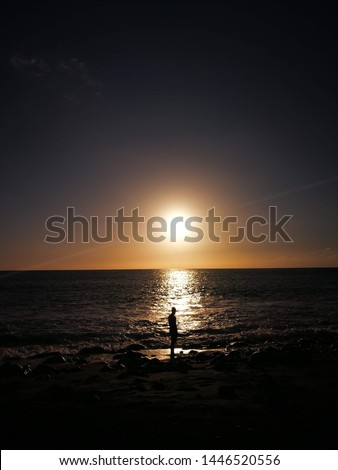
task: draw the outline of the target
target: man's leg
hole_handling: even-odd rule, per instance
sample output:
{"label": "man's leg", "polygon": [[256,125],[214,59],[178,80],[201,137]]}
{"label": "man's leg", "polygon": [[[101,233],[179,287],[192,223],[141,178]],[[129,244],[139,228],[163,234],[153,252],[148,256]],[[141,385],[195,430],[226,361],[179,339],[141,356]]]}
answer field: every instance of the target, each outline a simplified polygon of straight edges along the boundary
{"label": "man's leg", "polygon": [[171,354],[171,357],[174,357],[174,349],[176,341],[176,338],[172,336],[171,339],[171,343],[170,348],[171,352],[170,356]]}

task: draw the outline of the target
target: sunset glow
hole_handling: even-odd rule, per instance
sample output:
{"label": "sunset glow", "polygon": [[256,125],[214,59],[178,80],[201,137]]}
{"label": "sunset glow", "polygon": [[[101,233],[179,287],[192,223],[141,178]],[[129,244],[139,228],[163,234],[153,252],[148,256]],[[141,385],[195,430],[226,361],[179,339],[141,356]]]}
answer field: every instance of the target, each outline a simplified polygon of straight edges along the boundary
{"label": "sunset glow", "polygon": [[[242,20],[243,11],[234,13],[234,23],[221,4],[206,8],[185,6],[176,14],[176,5],[169,11],[158,6],[143,10],[141,3],[131,9],[130,15],[146,23],[137,39],[133,21],[124,23],[124,6],[94,6],[96,20],[90,48],[87,35],[77,21],[57,13],[69,26],[61,36],[42,31],[43,45],[25,32],[26,23],[17,28],[17,40],[10,32],[4,77],[7,91],[4,102],[2,194],[1,269],[112,269],[173,268],[338,266],[336,205],[338,175],[333,103],[334,86],[327,82],[334,76],[332,60],[325,62],[307,41],[312,33],[279,36],[279,25],[270,39],[269,21]],[[52,217],[65,218],[68,207],[73,207],[77,216],[98,219],[96,231],[103,238],[107,233],[105,222],[123,208],[128,218],[136,207],[145,219],[160,217],[166,221],[168,232],[155,232],[151,240],[139,241],[146,233],[146,223],[141,226],[137,241],[115,240],[102,243],[77,239],[82,229],[78,221],[74,226],[74,241],[61,240],[56,243],[46,243],[46,221]],[[279,236],[271,241],[262,220],[268,218],[270,205],[278,209],[278,219],[284,215],[292,216],[286,227],[292,242],[288,243]],[[200,228],[206,235],[210,227],[205,219],[211,207],[222,221],[227,217],[237,217],[238,223],[230,223],[227,231],[218,226],[219,241],[215,242],[212,235],[199,240]],[[175,223],[176,241],[171,240],[170,222],[180,216],[185,219],[203,216],[204,222],[191,222],[192,231],[181,221]],[[241,237],[241,229],[248,221],[253,237]],[[42,23],[36,17],[31,21],[38,32]],[[132,235],[132,226],[125,225],[125,237]],[[241,28],[232,29],[238,19]],[[86,19],[90,9],[83,8]],[[107,29],[106,18],[113,23]],[[195,13],[200,20],[191,20]],[[155,35],[153,25],[159,28]]]}
{"label": "sunset glow", "polygon": [[337,21],[335,3],[240,2],[220,0],[2,1],[1,23],[0,252],[0,398],[5,470],[24,468],[47,469],[62,466],[168,467],[177,470],[209,466],[207,470],[263,466],[280,468],[302,462],[302,468],[338,468],[329,461],[337,440],[334,426],[338,411],[338,246]]}

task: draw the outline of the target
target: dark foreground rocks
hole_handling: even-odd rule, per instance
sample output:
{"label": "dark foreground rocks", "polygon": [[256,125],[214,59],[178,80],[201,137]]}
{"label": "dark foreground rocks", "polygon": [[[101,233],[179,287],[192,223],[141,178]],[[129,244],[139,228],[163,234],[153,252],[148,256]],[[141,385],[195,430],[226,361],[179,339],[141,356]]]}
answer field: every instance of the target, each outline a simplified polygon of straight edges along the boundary
{"label": "dark foreground rocks", "polygon": [[223,449],[228,448],[245,449],[323,449],[336,448],[336,425],[338,417],[338,379],[337,375],[338,357],[335,348],[313,348],[311,341],[287,345],[265,344],[256,351],[240,343],[225,351],[195,351],[180,355],[173,360],[155,358],[140,345],[118,351],[106,351],[99,348],[82,350],[76,355],[63,356],[59,354],[29,358],[25,361],[8,361],[0,365],[0,411],[4,433],[3,448],[42,449],[188,449]]}

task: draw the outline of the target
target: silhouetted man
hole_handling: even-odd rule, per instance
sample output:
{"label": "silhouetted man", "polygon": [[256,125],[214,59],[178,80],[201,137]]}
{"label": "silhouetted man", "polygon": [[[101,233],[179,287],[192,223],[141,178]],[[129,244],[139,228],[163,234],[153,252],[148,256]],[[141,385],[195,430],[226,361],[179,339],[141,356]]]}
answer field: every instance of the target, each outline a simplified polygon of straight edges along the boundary
{"label": "silhouetted man", "polygon": [[171,351],[171,356],[173,359],[174,355],[174,350],[178,335],[177,329],[176,316],[175,317],[176,312],[176,308],[172,306],[172,310],[171,313],[168,318],[169,324],[169,331],[171,339],[170,349]]}

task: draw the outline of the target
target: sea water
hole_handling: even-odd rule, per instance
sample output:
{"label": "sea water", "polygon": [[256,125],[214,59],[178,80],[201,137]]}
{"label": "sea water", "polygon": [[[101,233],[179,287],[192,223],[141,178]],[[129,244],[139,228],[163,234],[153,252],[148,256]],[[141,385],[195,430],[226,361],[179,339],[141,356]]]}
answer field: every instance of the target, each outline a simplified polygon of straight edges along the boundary
{"label": "sea water", "polygon": [[306,337],[326,336],[330,342],[338,333],[338,269],[235,269],[195,270],[123,270],[0,272],[0,357],[24,357],[42,352],[57,351],[64,353],[76,352],[83,347],[100,346],[109,350],[116,350],[137,342],[148,348],[167,348],[169,343],[168,332],[168,316],[172,306],[176,306],[179,337],[177,346],[183,348],[225,348],[235,341],[253,345],[269,342],[286,342]]}

